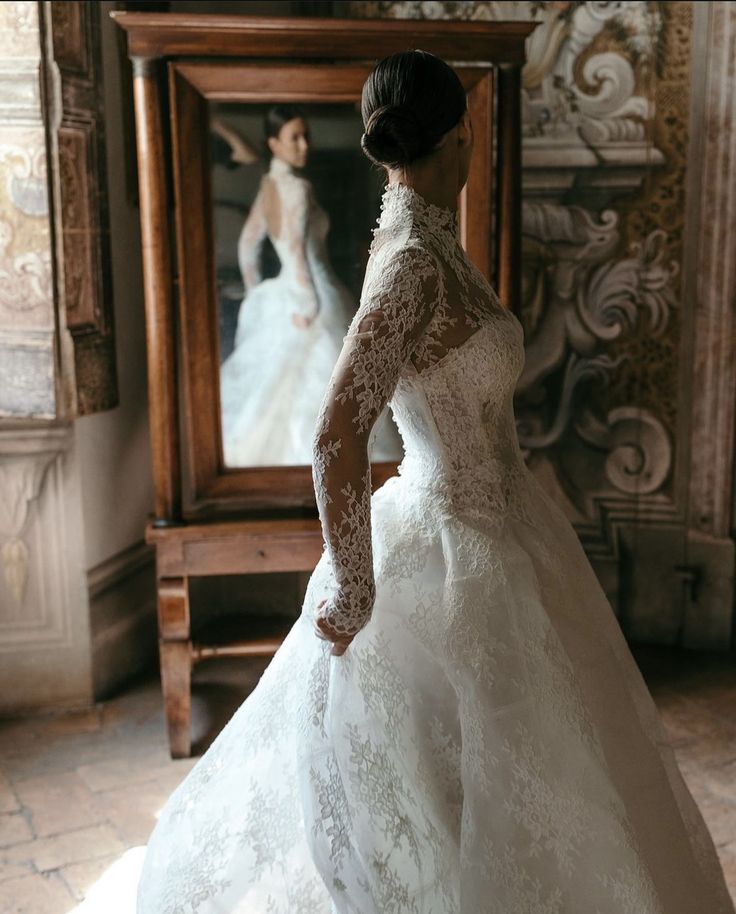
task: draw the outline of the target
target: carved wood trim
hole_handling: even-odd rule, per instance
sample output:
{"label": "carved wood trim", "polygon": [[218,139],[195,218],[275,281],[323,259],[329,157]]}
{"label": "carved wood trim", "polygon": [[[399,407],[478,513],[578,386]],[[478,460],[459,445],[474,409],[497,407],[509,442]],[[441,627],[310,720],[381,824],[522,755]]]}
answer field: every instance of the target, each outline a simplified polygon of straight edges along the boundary
{"label": "carved wood trim", "polygon": [[[333,18],[291,19],[286,30],[283,18],[247,17],[249,28],[243,29],[243,16],[172,14],[160,15],[128,12],[111,14],[117,23],[127,32],[130,56],[153,57],[196,55],[289,58],[356,59],[356,43],[364,60],[376,60],[411,47],[419,47],[452,61],[492,60],[497,64],[504,63],[522,65],[525,57],[524,40],[537,26],[533,22],[495,22],[491,31],[485,22],[461,22],[421,20],[381,21],[379,26],[372,20],[344,20]],[[349,29],[350,41],[345,39]]]}
{"label": "carved wood trim", "polygon": [[104,127],[100,19],[99,5],[76,1],[54,2],[43,4],[46,39],[47,118],[51,164],[56,283],[62,322],[70,333],[73,347],[73,383],[66,385],[68,414],[83,415],[115,407],[118,401],[114,338],[110,237]]}

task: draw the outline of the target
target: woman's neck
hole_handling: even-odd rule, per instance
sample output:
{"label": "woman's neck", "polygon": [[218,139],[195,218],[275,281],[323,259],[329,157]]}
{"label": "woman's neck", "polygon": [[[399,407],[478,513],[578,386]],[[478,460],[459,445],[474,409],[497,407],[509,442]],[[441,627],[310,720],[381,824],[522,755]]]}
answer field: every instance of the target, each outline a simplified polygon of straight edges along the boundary
{"label": "woman's neck", "polygon": [[388,184],[398,183],[405,184],[412,188],[427,202],[446,209],[456,210],[458,203],[458,186],[457,176],[452,168],[447,167],[448,163],[436,159],[421,163],[413,164],[410,169],[388,169]]}
{"label": "woman's neck", "polygon": [[271,159],[269,166],[269,170],[270,174],[279,176],[282,175],[289,175],[294,173],[293,167],[283,159],[274,155]]}

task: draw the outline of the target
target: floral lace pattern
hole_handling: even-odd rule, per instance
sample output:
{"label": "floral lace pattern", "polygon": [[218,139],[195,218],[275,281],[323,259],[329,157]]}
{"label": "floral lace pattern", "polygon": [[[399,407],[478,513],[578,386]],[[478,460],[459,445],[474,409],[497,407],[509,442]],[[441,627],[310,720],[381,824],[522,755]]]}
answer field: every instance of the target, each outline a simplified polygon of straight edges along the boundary
{"label": "floral lace pattern", "polygon": [[370,509],[371,481],[368,445],[371,430],[393,393],[399,376],[437,304],[439,293],[438,271],[432,257],[418,249],[399,251],[381,259],[381,267],[374,266],[366,283],[361,305],[346,335],[346,343],[330,382],[317,425],[313,464],[313,478],[325,537],[338,585],[326,615],[336,630],[353,634],[363,627],[370,615],[374,597],[373,562],[370,534]]}
{"label": "floral lace pattern", "polygon": [[[345,345],[324,400],[315,436],[313,476],[326,545],[338,584],[325,613],[336,630],[355,635],[368,621],[375,596],[370,513],[371,476],[366,447],[371,428],[389,401],[401,429],[406,452],[401,472],[413,472],[418,483],[432,479],[435,494],[456,510],[463,502],[500,518],[509,509],[527,517],[519,480],[525,472],[513,424],[511,393],[523,363],[520,323],[501,307],[491,287],[468,259],[458,241],[456,213],[426,202],[410,187],[396,183],[386,188],[379,225],[374,234],[361,303],[345,339]],[[457,383],[472,383],[485,375],[492,383],[483,402],[457,398]],[[436,465],[444,440],[458,444],[442,466]],[[416,427],[422,412],[434,433]],[[464,370],[449,375],[445,369],[454,363]],[[489,500],[481,506],[476,505],[479,491]],[[497,350],[489,360],[488,344]],[[488,453],[491,440],[497,453]],[[506,395],[497,397],[500,384]]]}
{"label": "floral lace pattern", "polygon": [[[624,914],[735,914],[711,838],[668,748],[657,711],[575,532],[523,464],[515,434],[511,394],[524,360],[521,331],[458,246],[454,213],[428,204],[407,187],[387,188],[363,296],[332,379],[315,436],[314,476],[326,546],[307,588],[302,613],[253,692],[167,804],[151,839],[139,888],[139,914]],[[406,447],[399,474],[372,494],[365,444],[372,424],[385,402],[390,402]],[[313,631],[312,616],[323,599],[337,628],[357,634],[344,656],[335,657]]]}

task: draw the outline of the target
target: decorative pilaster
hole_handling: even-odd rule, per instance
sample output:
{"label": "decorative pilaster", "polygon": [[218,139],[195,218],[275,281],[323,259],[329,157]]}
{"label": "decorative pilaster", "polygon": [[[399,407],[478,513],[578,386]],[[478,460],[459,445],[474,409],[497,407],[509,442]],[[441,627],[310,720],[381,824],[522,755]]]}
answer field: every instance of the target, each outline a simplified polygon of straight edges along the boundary
{"label": "decorative pilaster", "polygon": [[731,536],[734,507],[734,429],[736,421],[736,243],[736,2],[695,4],[707,30],[706,68],[702,101],[702,123],[694,125],[693,142],[696,152],[690,177],[689,192],[692,215],[689,241],[696,253],[693,274],[691,381],[689,386],[692,391],[689,526],[716,539]]}

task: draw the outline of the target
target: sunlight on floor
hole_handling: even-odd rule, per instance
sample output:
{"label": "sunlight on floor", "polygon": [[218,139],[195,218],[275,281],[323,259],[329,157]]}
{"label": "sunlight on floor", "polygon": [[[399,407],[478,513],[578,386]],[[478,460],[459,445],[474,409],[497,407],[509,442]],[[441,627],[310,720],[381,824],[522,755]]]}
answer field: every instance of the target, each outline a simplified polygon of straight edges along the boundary
{"label": "sunlight on floor", "polygon": [[135,914],[136,889],[145,851],[145,846],[138,846],[128,850],[106,870],[102,876],[88,889],[85,900],[80,904],[69,910],[66,914]]}

